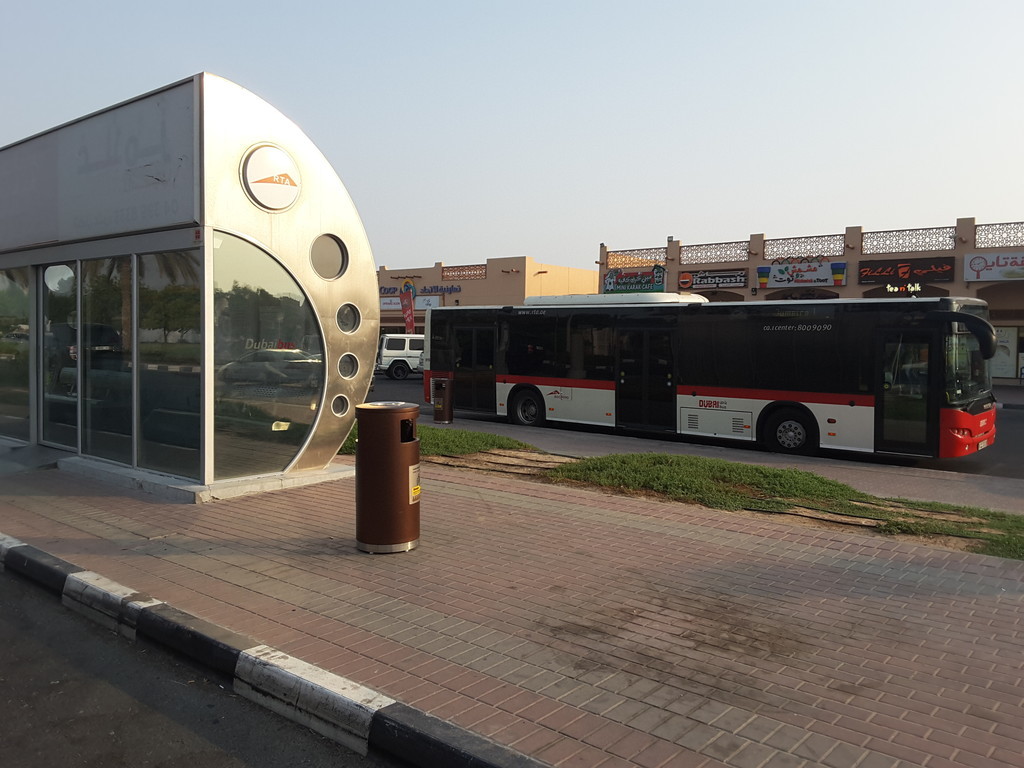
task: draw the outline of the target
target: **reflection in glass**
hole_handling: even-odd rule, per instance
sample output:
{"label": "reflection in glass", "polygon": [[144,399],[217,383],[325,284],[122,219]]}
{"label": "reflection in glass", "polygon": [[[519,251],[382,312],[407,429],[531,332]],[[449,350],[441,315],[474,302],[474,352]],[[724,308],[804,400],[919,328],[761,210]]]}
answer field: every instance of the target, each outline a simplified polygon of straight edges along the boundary
{"label": "reflection in glass", "polygon": [[77,353],[80,361],[82,381],[82,453],[128,464],[132,464],[132,386],[131,363],[131,259],[127,256],[82,261],[82,316]]}
{"label": "reflection in glass", "polygon": [[340,357],[338,366],[339,374],[344,378],[348,379],[352,378],[358,373],[359,365],[358,360],[354,354],[346,353]]}
{"label": "reflection in glass", "polygon": [[318,408],[325,372],[320,331],[312,307],[292,277],[274,258],[243,240],[217,232],[214,243],[214,317],[216,381],[214,453],[214,477],[218,479],[281,471],[291,462],[308,435]]}
{"label": "reflection in glass", "polygon": [[46,267],[43,273],[40,308],[43,325],[43,347],[40,361],[43,396],[41,426],[42,441],[78,449],[77,428],[78,424],[77,389],[77,287],[76,275],[72,265],[60,264]]}
{"label": "reflection in glass", "polygon": [[927,339],[919,341],[901,335],[885,343],[883,358],[886,362],[884,373],[882,408],[882,424],[884,440],[921,445],[926,442],[930,371],[928,362],[929,352],[929,343]]}
{"label": "reflection in glass", "polygon": [[339,329],[346,333],[351,333],[358,329],[360,322],[360,314],[358,308],[350,304],[345,304],[340,307],[337,313],[337,322]]}
{"label": "reflection in glass", "polygon": [[141,255],[138,262],[138,325],[137,336],[139,375],[139,467],[189,478],[199,478],[201,433],[200,407],[201,381],[201,272],[198,250]]}
{"label": "reflection in glass", "polygon": [[325,280],[333,280],[342,275],[346,271],[348,263],[348,256],[347,249],[342,241],[330,235],[322,235],[314,241],[311,251],[311,263],[315,272]]}
{"label": "reflection in glass", "polygon": [[29,340],[30,336],[29,299],[29,268],[13,268],[0,271],[0,435],[25,441],[29,440]]}

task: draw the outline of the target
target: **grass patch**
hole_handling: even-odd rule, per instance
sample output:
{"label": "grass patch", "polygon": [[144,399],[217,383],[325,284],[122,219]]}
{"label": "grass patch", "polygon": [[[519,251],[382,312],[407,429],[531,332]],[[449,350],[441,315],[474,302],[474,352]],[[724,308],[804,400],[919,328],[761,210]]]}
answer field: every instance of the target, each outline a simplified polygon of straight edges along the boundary
{"label": "grass patch", "polygon": [[672,500],[698,504],[724,510],[755,508],[781,512],[794,504],[820,504],[824,499],[838,503],[852,499],[864,499],[868,497],[840,483],[801,470],[782,470],[700,457],[657,454],[620,454],[585,459],[551,470],[549,476],[557,479],[568,480],[633,492],[654,493]]}
{"label": "grass patch", "polygon": [[[432,427],[418,424],[416,430],[420,443],[420,456],[463,456],[487,450],[503,449],[536,450],[534,446],[509,438],[491,434],[454,429]],[[355,454],[358,428],[358,422],[339,451],[340,454]]]}
{"label": "grass patch", "polygon": [[976,508],[965,508],[942,504],[878,498],[806,471],[748,465],[701,457],[654,454],[621,454],[585,459],[550,470],[546,474],[553,480],[588,484],[634,494],[652,494],[666,499],[730,511],[743,509],[777,513],[800,513],[826,521],[870,521],[874,531],[886,535],[914,536],[925,540],[946,537],[968,540],[967,551],[1013,559],[1024,559],[1024,516]]}

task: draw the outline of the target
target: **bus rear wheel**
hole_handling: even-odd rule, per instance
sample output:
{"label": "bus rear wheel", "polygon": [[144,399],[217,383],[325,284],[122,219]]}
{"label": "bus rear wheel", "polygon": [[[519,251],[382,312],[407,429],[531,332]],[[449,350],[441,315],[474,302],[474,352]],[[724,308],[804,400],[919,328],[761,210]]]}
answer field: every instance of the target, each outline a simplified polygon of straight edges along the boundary
{"label": "bus rear wheel", "polygon": [[810,417],[806,414],[794,409],[783,409],[771,415],[766,423],[764,433],[764,442],[769,451],[793,454],[806,454],[816,452],[818,447],[818,436],[816,427]]}
{"label": "bus rear wheel", "polygon": [[544,403],[539,393],[531,389],[524,389],[515,394],[509,410],[510,420],[515,424],[526,426],[541,426],[545,420]]}

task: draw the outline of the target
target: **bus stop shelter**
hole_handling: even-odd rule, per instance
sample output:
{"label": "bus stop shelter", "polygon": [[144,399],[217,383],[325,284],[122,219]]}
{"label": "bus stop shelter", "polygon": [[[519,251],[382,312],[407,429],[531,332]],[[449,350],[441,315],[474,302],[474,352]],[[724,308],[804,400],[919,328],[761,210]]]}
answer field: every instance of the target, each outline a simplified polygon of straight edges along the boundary
{"label": "bus stop shelter", "polygon": [[326,158],[293,122],[251,92],[218,76],[202,73],[1,148],[0,174],[21,182],[0,188],[0,440],[12,445],[41,445],[66,451],[77,466],[126,470],[160,483],[257,489],[303,480],[325,470],[354,424],[355,406],[363,401],[370,383],[380,319],[375,270],[368,240],[352,201]]}

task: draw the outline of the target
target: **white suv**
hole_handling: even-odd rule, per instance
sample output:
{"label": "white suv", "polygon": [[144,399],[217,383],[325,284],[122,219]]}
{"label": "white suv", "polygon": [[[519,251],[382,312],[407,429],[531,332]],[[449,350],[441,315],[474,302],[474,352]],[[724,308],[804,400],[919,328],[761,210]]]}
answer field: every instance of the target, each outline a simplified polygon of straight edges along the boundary
{"label": "white suv", "polygon": [[384,372],[389,378],[403,380],[411,373],[422,373],[422,360],[424,345],[424,334],[383,334],[380,339],[379,349],[376,361],[375,372]]}

